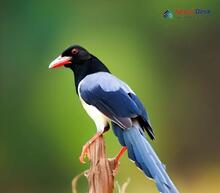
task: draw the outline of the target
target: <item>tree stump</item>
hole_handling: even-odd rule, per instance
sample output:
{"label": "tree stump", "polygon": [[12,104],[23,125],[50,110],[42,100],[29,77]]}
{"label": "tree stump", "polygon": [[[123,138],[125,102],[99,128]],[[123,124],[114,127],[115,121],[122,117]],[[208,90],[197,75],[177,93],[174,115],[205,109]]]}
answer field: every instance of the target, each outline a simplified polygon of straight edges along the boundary
{"label": "tree stump", "polygon": [[105,150],[105,146],[103,137],[102,135],[90,145],[89,150],[90,159],[91,165],[90,163],[90,168],[85,174],[88,180],[89,186],[89,193],[113,193],[114,187],[114,177],[116,170],[116,165],[114,159],[107,159],[106,153]]}

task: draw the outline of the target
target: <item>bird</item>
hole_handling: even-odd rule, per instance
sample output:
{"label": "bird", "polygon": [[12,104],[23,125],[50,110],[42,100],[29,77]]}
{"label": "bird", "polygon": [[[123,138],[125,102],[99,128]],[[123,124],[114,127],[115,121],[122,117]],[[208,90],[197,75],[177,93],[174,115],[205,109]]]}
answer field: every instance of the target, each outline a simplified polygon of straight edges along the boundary
{"label": "bird", "polygon": [[89,157],[88,150],[90,145],[102,134],[112,128],[113,132],[117,138],[122,147],[115,159],[116,163],[117,163],[126,150],[128,152],[128,156],[147,177],[155,181],[158,191],[164,193],[178,193],[177,189],[167,173],[165,165],[160,160],[147,139],[145,132],[145,130],[151,140],[155,140],[155,135],[149,119],[149,116],[142,102],[131,88],[124,82],[112,74],[104,63],[82,46],[78,45],[72,45],[67,48],[54,60],[49,64],[49,69],[57,68],[62,66],[72,70],[74,76],[75,90],[83,107],[89,116],[95,123],[97,132],[95,134],[82,148],[82,152],[79,159],[83,164],[85,156]]}

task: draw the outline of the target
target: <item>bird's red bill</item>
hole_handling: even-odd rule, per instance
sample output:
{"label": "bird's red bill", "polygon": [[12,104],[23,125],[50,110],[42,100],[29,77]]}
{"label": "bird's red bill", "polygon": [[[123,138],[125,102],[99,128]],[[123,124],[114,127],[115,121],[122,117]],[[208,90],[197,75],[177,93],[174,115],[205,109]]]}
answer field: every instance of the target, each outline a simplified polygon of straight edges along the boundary
{"label": "bird's red bill", "polygon": [[55,68],[66,65],[66,64],[70,64],[71,63],[70,58],[71,60],[71,57],[65,56],[61,57],[63,56],[60,56],[58,57],[53,61],[50,63],[49,68],[49,69],[54,68]]}

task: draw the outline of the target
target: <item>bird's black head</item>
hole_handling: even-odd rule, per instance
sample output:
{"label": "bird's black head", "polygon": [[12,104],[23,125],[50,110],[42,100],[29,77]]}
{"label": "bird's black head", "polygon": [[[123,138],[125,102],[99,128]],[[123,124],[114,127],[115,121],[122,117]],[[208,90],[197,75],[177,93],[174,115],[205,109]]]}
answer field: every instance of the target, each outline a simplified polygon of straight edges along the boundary
{"label": "bird's black head", "polygon": [[78,45],[73,45],[64,50],[61,55],[54,60],[50,65],[49,68],[56,68],[62,66],[68,67],[72,69],[75,65],[79,65],[92,58],[92,56],[87,50],[82,47]]}
{"label": "bird's black head", "polygon": [[78,45],[73,45],[64,50],[61,55],[54,60],[49,66],[50,69],[59,67],[64,66],[71,69],[74,72],[76,87],[80,81],[86,76],[93,73],[100,72],[109,72],[109,71],[105,65],[97,58],[91,54],[84,48]]}

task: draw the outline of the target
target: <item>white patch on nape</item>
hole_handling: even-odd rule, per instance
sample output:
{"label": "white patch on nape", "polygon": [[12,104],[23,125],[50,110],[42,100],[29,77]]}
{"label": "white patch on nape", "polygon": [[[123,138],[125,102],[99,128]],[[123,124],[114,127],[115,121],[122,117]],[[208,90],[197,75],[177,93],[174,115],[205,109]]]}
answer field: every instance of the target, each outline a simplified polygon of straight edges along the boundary
{"label": "white patch on nape", "polygon": [[109,119],[95,107],[84,102],[84,101],[80,96],[80,100],[82,104],[82,105],[87,113],[93,120],[95,123],[97,130],[97,132],[103,133],[105,128],[108,124]]}

